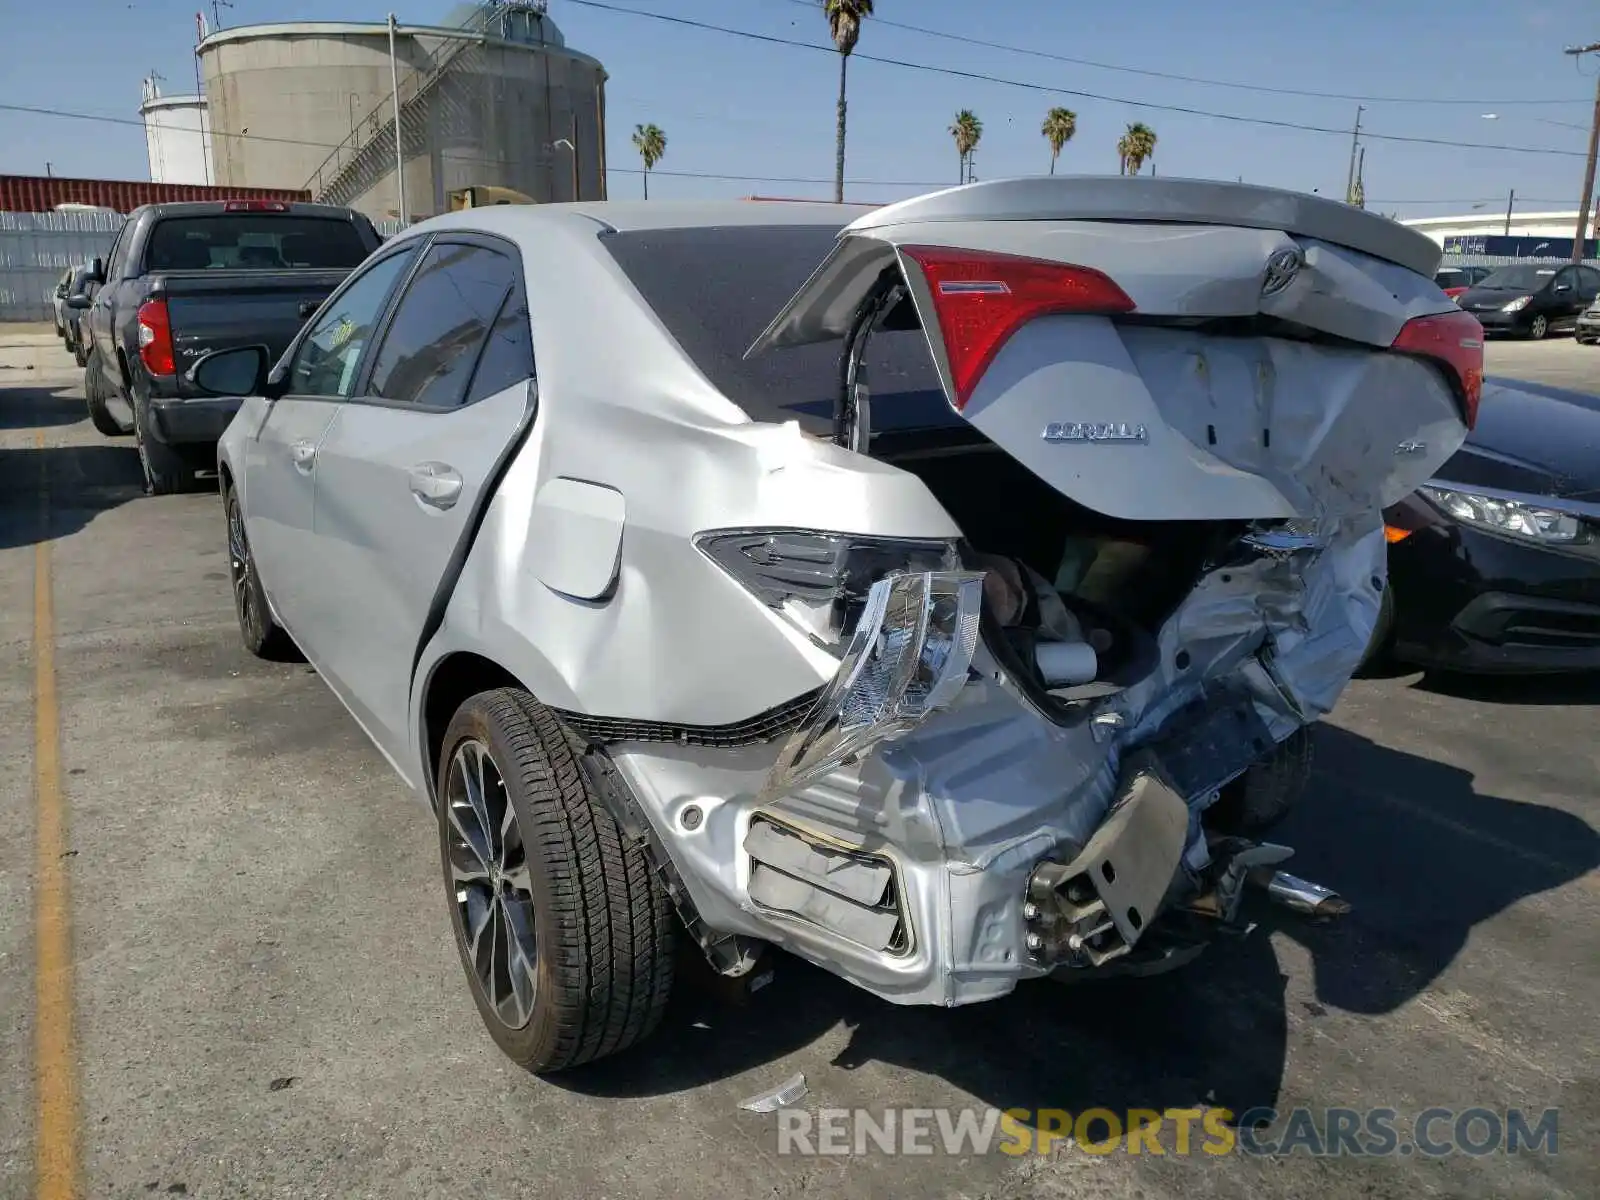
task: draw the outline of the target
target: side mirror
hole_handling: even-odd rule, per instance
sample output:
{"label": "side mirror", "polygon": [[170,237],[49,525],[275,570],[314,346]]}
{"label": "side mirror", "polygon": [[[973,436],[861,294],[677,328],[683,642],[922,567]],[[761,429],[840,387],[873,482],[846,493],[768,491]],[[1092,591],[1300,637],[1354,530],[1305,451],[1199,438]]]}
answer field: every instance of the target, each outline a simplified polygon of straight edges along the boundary
{"label": "side mirror", "polygon": [[216,396],[244,396],[264,393],[267,369],[269,364],[268,349],[261,344],[214,351],[201,356],[186,373],[186,380],[203,392]]}
{"label": "side mirror", "polygon": [[1552,290],[1557,293],[1565,293],[1572,291],[1572,285],[1565,283],[1558,283],[1554,285]]}
{"label": "side mirror", "polygon": [[88,310],[92,305],[91,297],[82,292],[72,294],[66,298],[65,303],[68,308],[78,310]]}
{"label": "side mirror", "polygon": [[89,274],[89,280],[93,282],[102,283],[105,281],[105,264],[103,258],[96,257],[91,260]]}

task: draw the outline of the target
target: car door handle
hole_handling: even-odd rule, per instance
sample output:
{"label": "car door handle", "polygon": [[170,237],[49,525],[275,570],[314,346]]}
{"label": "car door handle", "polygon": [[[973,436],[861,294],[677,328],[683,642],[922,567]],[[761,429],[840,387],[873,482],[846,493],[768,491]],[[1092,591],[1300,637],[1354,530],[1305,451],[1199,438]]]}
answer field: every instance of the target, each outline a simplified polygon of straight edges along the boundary
{"label": "car door handle", "polygon": [[412,467],[409,473],[409,484],[411,492],[421,503],[436,509],[447,510],[457,502],[463,489],[463,478],[455,469],[446,464],[438,462],[423,462]]}
{"label": "car door handle", "polygon": [[308,475],[314,467],[317,449],[315,442],[307,440],[296,440],[290,447],[291,457],[297,470]]}

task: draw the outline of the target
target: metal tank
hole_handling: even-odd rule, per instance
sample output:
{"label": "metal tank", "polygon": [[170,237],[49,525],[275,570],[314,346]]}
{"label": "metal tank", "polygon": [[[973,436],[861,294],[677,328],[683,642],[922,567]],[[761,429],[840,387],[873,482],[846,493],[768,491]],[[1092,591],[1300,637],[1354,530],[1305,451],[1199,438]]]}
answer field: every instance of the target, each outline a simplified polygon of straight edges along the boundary
{"label": "metal tank", "polygon": [[352,205],[376,219],[399,217],[394,112],[397,80],[407,220],[447,211],[450,193],[469,187],[505,187],[543,202],[605,198],[604,69],[596,59],[569,49],[542,2],[502,0],[459,7],[437,25],[397,24],[391,63],[389,26],[375,23],[313,22],[245,26],[212,32],[198,47],[211,125],[215,182],[225,185],[304,188],[320,201]]}
{"label": "metal tank", "polygon": [[160,184],[211,185],[211,140],[205,98],[198,95],[162,95],[154,75],[143,80],[144,93],[140,113],[145,128],[151,181]]}

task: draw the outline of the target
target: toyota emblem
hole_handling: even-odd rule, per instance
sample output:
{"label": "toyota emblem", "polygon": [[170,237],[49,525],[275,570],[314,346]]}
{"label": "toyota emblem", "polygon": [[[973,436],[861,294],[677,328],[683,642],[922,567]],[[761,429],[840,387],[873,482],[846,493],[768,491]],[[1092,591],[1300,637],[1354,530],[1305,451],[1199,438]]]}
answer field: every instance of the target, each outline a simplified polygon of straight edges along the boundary
{"label": "toyota emblem", "polygon": [[1268,259],[1265,267],[1261,292],[1263,296],[1275,295],[1289,286],[1297,276],[1304,262],[1303,255],[1297,247],[1274,252]]}

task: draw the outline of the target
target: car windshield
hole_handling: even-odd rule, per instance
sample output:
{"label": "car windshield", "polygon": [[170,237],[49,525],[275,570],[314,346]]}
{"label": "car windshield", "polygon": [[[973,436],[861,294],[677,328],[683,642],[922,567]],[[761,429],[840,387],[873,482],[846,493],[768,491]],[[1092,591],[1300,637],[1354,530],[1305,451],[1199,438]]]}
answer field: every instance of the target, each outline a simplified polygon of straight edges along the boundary
{"label": "car windshield", "polygon": [[262,213],[244,213],[209,216],[175,217],[162,220],[152,231],[147,258],[148,270],[261,269],[339,269],[355,267],[366,258],[368,251],[354,224],[344,219]]}
{"label": "car windshield", "polygon": [[1484,279],[1478,286],[1488,289],[1536,291],[1544,287],[1555,273],[1556,268],[1522,264],[1498,269]]}
{"label": "car windshield", "polygon": [[[831,342],[773,350],[745,360],[744,353],[833,248],[838,230],[832,225],[773,225],[634,231],[608,236],[605,243],[625,273],[695,365],[721,392],[757,421],[798,421],[808,432],[831,433],[835,397],[839,390],[839,344]],[[880,332],[872,337],[866,361],[872,388],[872,421],[877,430],[929,429],[963,424],[947,403],[921,330]]]}

